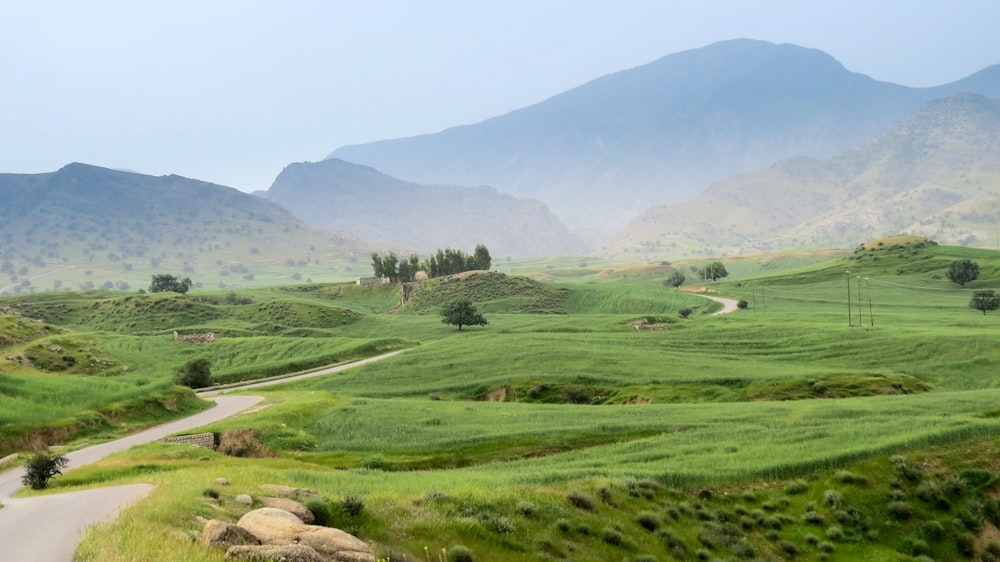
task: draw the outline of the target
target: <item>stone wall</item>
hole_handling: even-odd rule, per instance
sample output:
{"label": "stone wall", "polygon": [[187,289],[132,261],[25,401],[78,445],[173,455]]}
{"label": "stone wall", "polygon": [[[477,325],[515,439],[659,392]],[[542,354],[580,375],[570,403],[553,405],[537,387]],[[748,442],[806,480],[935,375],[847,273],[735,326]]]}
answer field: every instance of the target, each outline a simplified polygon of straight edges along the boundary
{"label": "stone wall", "polygon": [[216,446],[215,441],[215,437],[213,433],[202,433],[198,434],[177,436],[164,438],[164,441],[170,443],[180,443],[215,450]]}

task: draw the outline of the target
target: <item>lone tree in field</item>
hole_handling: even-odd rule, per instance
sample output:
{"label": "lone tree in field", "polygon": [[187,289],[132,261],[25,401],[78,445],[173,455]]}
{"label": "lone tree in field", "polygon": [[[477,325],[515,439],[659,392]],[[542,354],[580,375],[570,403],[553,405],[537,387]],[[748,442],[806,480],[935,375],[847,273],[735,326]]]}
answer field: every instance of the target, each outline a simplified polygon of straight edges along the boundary
{"label": "lone tree in field", "polygon": [[181,280],[170,274],[154,274],[149,289],[149,293],[166,292],[173,292],[182,294],[186,294],[190,289],[192,285],[191,279],[188,276]]}
{"label": "lone tree in field", "polygon": [[679,287],[685,283],[686,279],[684,273],[679,270],[674,269],[664,282],[665,285],[671,287]]}
{"label": "lone tree in field", "polygon": [[56,475],[62,474],[61,470],[67,466],[69,461],[64,455],[55,455],[48,452],[38,452],[28,459],[25,465],[25,473],[22,479],[22,483],[32,489],[36,490],[45,489],[50,478]]}
{"label": "lone tree in field", "polygon": [[211,370],[211,363],[209,359],[205,358],[199,358],[188,361],[178,372],[175,380],[177,384],[185,386],[194,389],[210,386]]}
{"label": "lone tree in field", "polygon": [[973,293],[972,298],[969,303],[969,307],[982,311],[984,315],[989,311],[1000,309],[1000,296],[997,295],[994,290],[978,290]]}
{"label": "lone tree in field", "polygon": [[967,259],[952,261],[949,265],[946,274],[947,278],[963,287],[967,283],[976,280],[979,274],[979,268],[978,264]]}
{"label": "lone tree in field", "polygon": [[444,306],[442,310],[442,323],[453,325],[457,326],[460,332],[464,326],[481,325],[483,326],[488,325],[488,321],[478,312],[471,302],[465,299],[461,299],[452,302]]}

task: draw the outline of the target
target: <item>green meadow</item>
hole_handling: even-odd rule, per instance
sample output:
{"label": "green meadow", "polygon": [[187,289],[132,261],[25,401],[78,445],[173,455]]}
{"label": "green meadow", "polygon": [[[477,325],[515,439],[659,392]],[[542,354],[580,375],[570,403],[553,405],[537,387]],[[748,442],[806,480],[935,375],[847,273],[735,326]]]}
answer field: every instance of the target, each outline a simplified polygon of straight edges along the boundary
{"label": "green meadow", "polygon": [[[321,284],[175,295],[98,292],[17,296],[0,301],[21,316],[6,315],[0,385],[4,454],[36,442],[48,427],[63,427],[57,438],[68,445],[114,433],[118,425],[107,414],[110,404],[132,404],[133,419],[160,420],[199,407],[191,392],[172,386],[173,373],[188,359],[209,358],[214,383],[250,380],[403,349],[404,353],[356,369],[252,391],[265,397],[264,408],[217,423],[206,431],[252,434],[256,459],[159,443],[143,446],[52,480],[53,490],[144,480],[158,484],[151,497],[86,535],[78,560],[222,560],[222,553],[177,537],[198,528],[193,516],[237,518],[241,509],[232,499],[270,482],[319,490],[328,522],[373,543],[380,560],[451,560],[466,547],[477,560],[1000,560],[1000,481],[1000,311],[985,314],[967,307],[973,289],[1000,289],[1000,255],[993,251],[945,247],[917,240],[888,240],[845,253],[746,257],[726,261],[729,279],[700,285],[686,264],[583,263],[578,260],[502,265],[499,272],[424,282],[402,306],[399,287]],[[440,322],[439,307],[455,298],[470,298],[490,323],[460,331]],[[955,258],[979,262],[980,278],[960,288],[943,275]],[[745,301],[745,307],[727,316],[704,293]],[[218,340],[205,344],[175,342],[172,332],[184,335],[212,331]],[[663,285],[672,266],[690,278],[681,291]],[[347,499],[364,499],[361,512],[344,511]],[[232,481],[226,488],[213,483],[221,475]],[[637,323],[666,328],[640,332]]]}

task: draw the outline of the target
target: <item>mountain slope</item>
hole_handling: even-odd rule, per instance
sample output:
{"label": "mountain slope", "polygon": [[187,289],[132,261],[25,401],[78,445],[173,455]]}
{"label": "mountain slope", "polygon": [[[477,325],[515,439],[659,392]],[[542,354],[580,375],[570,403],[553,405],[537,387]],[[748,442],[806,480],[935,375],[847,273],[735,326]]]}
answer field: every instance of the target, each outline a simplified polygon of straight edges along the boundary
{"label": "mountain slope", "polygon": [[903,232],[924,235],[942,243],[993,247],[997,240],[997,223],[1000,212],[1000,101],[970,93],[933,101],[866,146],[826,160],[800,157],[779,162],[772,167],[729,179],[710,186],[703,195],[689,202],[653,207],[635,220],[605,250],[616,254],[631,249],[655,255],[727,253],[801,247],[855,246],[867,239]]}
{"label": "mountain slope", "polygon": [[264,196],[282,205],[310,224],[347,231],[369,240],[381,241],[398,246],[426,251],[449,247],[471,252],[478,243],[485,244],[496,257],[533,257],[572,252],[581,248],[580,244],[543,204],[532,200],[520,200],[487,187],[429,186],[398,180],[372,168],[332,159],[321,162],[292,164],[284,169]]}
{"label": "mountain slope", "polygon": [[915,89],[882,82],[848,71],[831,56],[816,50],[744,39],[722,42],[699,49],[672,54],[649,64],[603,77],[529,107],[473,125],[451,128],[440,133],[338,148],[331,156],[375,167],[391,175],[425,183],[489,184],[506,193],[539,199],[573,227],[618,224],[654,204],[681,201],[698,194],[708,184],[797,154],[823,158],[866,142],[931,99],[965,91],[1000,96],[1000,65],[963,80],[940,88]]}
{"label": "mountain slope", "polygon": [[[40,174],[0,174],[0,292],[99,287],[145,287],[154,271],[190,275],[194,281],[210,286],[249,283],[255,273],[280,269],[291,277],[297,269],[301,276],[331,277],[330,261],[364,253],[358,241],[346,235],[319,232],[303,224],[282,207],[234,189],[173,175],[156,177],[81,164],[70,164],[55,172]],[[321,272],[316,269],[322,262],[327,269]]]}

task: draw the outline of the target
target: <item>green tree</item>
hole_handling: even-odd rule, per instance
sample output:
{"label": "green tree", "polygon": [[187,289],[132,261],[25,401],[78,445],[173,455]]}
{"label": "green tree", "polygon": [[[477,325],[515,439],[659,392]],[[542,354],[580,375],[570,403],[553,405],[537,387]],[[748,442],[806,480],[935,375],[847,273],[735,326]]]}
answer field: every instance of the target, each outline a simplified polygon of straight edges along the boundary
{"label": "green tree", "polygon": [[721,262],[717,261],[701,268],[698,272],[699,276],[702,280],[713,281],[726,277],[729,275],[724,265]]}
{"label": "green tree", "polygon": [[192,285],[192,281],[188,276],[180,280],[172,274],[154,274],[149,289],[149,293],[166,292],[174,292],[182,294],[186,294],[190,289]]}
{"label": "green tree", "polygon": [[978,290],[974,291],[972,298],[969,303],[969,307],[978,310],[982,311],[984,315],[989,311],[1000,309],[1000,296],[997,295],[994,290],[989,289],[985,290]]}
{"label": "green tree", "polygon": [[469,300],[464,299],[460,299],[445,305],[442,309],[442,323],[458,326],[458,331],[462,331],[463,326],[481,325],[483,326],[488,325],[488,321],[479,313]]}
{"label": "green tree", "polygon": [[67,466],[69,461],[64,455],[55,455],[45,451],[36,453],[29,458],[25,465],[25,473],[22,478],[22,483],[32,489],[36,490],[45,489],[50,478],[56,475],[62,474],[61,470]]}
{"label": "green tree", "polygon": [[963,287],[967,283],[976,280],[979,274],[979,264],[966,259],[952,261],[949,265],[946,272],[947,278]]}
{"label": "green tree", "polygon": [[675,269],[671,273],[664,282],[665,285],[671,287],[679,287],[685,283],[686,278],[683,272]]}
{"label": "green tree", "polygon": [[487,271],[491,268],[491,263],[492,259],[488,249],[485,245],[479,243],[475,248],[473,257],[476,269]]}
{"label": "green tree", "polygon": [[208,387],[211,383],[211,363],[209,359],[205,358],[199,358],[188,361],[180,368],[175,379],[176,383],[194,389]]}

